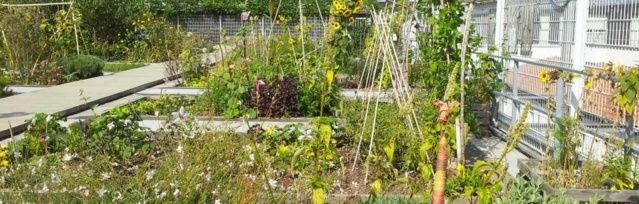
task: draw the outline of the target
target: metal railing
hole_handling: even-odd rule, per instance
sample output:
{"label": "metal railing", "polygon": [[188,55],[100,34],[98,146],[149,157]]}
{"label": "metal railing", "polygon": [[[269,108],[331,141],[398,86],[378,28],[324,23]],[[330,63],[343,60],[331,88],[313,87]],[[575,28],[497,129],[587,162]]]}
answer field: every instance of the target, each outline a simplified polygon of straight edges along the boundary
{"label": "metal railing", "polygon": [[[561,100],[572,94],[575,88],[569,83],[554,86],[554,92],[548,91],[542,94],[523,91],[527,89],[521,85],[528,86],[533,85],[539,87],[547,86],[536,75],[534,83],[521,84],[521,77],[527,77],[525,70],[537,67],[543,67],[548,70],[557,70],[563,72],[568,72],[585,77],[586,73],[582,71],[520,57],[509,57],[490,55],[491,57],[502,60],[504,64],[510,63],[509,73],[510,77],[504,77],[507,86],[502,92],[495,92],[497,97],[493,107],[493,130],[502,134],[497,134],[506,139],[505,134],[510,126],[515,124],[524,105],[527,101],[531,101],[531,109],[526,121],[531,125],[520,142],[521,149],[531,156],[539,159],[546,155],[547,144],[551,144],[549,154],[553,153],[559,142],[553,135],[553,131],[557,126],[552,119],[568,115],[571,111],[575,115],[579,114],[580,120],[580,138],[581,144],[577,149],[581,159],[601,159],[606,152],[617,151],[616,146],[610,143],[615,140],[624,141],[637,136],[636,124],[626,124],[625,120],[617,121],[604,115],[596,114],[587,106],[577,112],[579,106],[575,107],[569,101]],[[635,146],[631,152],[635,157],[639,156],[639,146]],[[548,102],[555,110],[548,112]],[[587,100],[581,103],[588,103]]]}

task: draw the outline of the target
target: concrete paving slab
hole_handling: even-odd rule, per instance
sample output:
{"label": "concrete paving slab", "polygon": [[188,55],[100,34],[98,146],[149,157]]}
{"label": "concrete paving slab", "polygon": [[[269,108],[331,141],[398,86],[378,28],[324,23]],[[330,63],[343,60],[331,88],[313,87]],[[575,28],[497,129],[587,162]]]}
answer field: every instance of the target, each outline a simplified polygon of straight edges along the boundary
{"label": "concrete paving slab", "polygon": [[[27,125],[24,121],[31,118],[38,113],[57,113],[67,116],[84,110],[92,105],[105,103],[134,93],[165,82],[170,77],[165,71],[165,65],[162,63],[156,63],[141,68],[124,71],[113,75],[93,78],[64,84],[33,92],[26,93],[0,99],[0,140],[8,138],[10,124],[15,132],[20,132],[26,129]],[[79,96],[80,90],[83,90],[83,95]],[[81,97],[87,97],[86,101],[82,100]]]}

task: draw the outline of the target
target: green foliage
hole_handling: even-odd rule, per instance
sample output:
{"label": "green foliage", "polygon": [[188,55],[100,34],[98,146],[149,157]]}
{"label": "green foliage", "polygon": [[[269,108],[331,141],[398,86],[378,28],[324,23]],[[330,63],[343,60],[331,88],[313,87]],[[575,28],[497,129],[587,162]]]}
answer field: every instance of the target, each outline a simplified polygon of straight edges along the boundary
{"label": "green foliage", "polygon": [[557,125],[557,129],[554,130],[553,135],[559,142],[557,160],[560,166],[565,168],[572,167],[576,165],[579,158],[578,156],[577,148],[581,145],[579,141],[580,135],[579,123],[578,119],[573,118],[566,116],[562,118],[555,118],[555,124]]}
{"label": "green foliage", "polygon": [[[277,0],[246,0],[242,1],[230,0],[175,0],[171,1],[149,0],[152,10],[172,18],[179,15],[200,14],[204,13],[211,14],[225,14],[230,15],[239,14],[245,11],[251,11],[251,15],[274,15],[281,1]],[[318,6],[315,0],[302,0],[303,8],[305,16],[316,16],[323,15],[327,17],[331,1],[317,1],[321,10],[318,13]],[[278,14],[289,17],[299,17],[298,0],[282,0]]]}
{"label": "green foliage", "polygon": [[140,63],[106,63],[104,68],[103,71],[114,72],[126,71],[127,70],[138,68],[146,66],[148,64]]}
{"label": "green foliage", "polygon": [[[0,46],[2,46],[2,52],[0,52],[0,66],[5,67],[9,70],[8,75],[13,83],[30,84],[46,84],[49,82],[40,82],[36,72],[39,63],[46,59],[54,61],[73,53],[76,53],[76,45],[74,27],[82,18],[78,11],[73,9],[69,10],[65,9],[60,10],[51,8],[39,10],[34,7],[1,7],[0,12],[2,17],[0,21],[0,29],[4,30],[0,40]],[[71,17],[75,15],[75,20]],[[82,30],[78,30],[80,35]]]}
{"label": "green foliage", "polygon": [[[516,178],[513,183],[512,187],[506,192],[502,195],[498,196],[495,196],[494,203],[497,204],[524,203],[537,203],[560,204],[577,204],[581,202],[566,197],[565,194],[566,190],[562,188],[559,192],[559,195],[554,196],[550,196],[546,194],[542,194],[540,193],[543,180],[539,179],[531,181],[527,181],[522,178]],[[587,203],[592,204],[598,203],[603,197],[603,195],[594,195]]]}
{"label": "green foliage", "polygon": [[100,76],[102,75],[102,71],[104,67],[104,61],[97,57],[88,55],[75,55],[70,57],[64,58],[58,61],[56,64],[63,67],[65,75],[72,75],[80,79],[85,79]]}
{"label": "green foliage", "polygon": [[74,0],[74,5],[83,15],[82,24],[92,35],[92,40],[96,43],[95,46],[101,47],[105,45],[99,42],[110,43],[116,42],[120,39],[117,38],[119,33],[126,33],[126,30],[131,28],[131,22],[133,22],[139,18],[145,13],[149,11],[149,3],[145,1],[115,0]]}
{"label": "green foliage", "polygon": [[471,103],[481,103],[486,104],[495,99],[494,91],[500,91],[507,85],[497,77],[504,71],[502,68],[504,63],[487,55],[496,51],[496,47],[492,46],[488,48],[487,53],[477,53],[479,66],[476,66],[471,69],[469,74],[468,79],[464,85],[465,87],[465,100]]}
{"label": "green foliage", "polygon": [[[10,152],[11,155],[14,152],[19,152],[21,156],[21,159],[27,160],[35,156],[47,154],[53,152],[57,152],[67,147],[71,137],[69,137],[67,129],[59,124],[59,121],[66,120],[61,115],[57,114],[49,115],[45,113],[38,113],[30,120],[24,121],[30,125],[24,133],[25,138],[18,141]],[[16,157],[11,159],[17,159]]]}
{"label": "green foliage", "polygon": [[11,95],[12,93],[12,91],[8,89],[9,81],[10,81],[7,77],[0,75],[0,98],[6,97]]}
{"label": "green foliage", "polygon": [[634,165],[629,157],[609,156],[611,155],[605,157],[606,166],[604,169],[604,175],[603,179],[613,181],[614,185],[611,185],[611,190],[631,190],[635,189],[635,184],[638,173],[634,169]]}

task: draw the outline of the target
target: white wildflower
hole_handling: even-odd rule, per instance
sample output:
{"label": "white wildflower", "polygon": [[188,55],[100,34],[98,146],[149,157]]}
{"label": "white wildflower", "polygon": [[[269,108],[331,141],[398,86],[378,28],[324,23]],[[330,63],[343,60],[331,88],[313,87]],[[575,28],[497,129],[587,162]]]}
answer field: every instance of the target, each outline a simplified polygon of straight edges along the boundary
{"label": "white wildflower", "polygon": [[114,198],[113,198],[112,202],[119,200],[123,199],[122,198],[122,194],[118,191],[116,192],[117,196]]}
{"label": "white wildflower", "polygon": [[46,184],[44,184],[42,189],[37,192],[43,194],[49,192],[49,189]]}
{"label": "white wildflower", "polygon": [[73,157],[69,154],[67,153],[63,155],[62,161],[65,162],[70,161],[72,158]]}
{"label": "white wildflower", "polygon": [[303,130],[303,134],[297,138],[299,139],[297,140],[305,141],[309,141],[314,139],[312,135],[311,136],[312,130],[308,129],[304,131]]}
{"label": "white wildflower", "polygon": [[166,192],[162,192],[158,197],[160,199],[164,198],[166,196]]}
{"label": "white wildflower", "polygon": [[173,194],[175,197],[179,197],[181,194],[180,190],[179,189],[175,189],[175,192],[174,190]]}
{"label": "white wildflower", "polygon": [[114,162],[113,161],[112,166],[116,167],[120,165],[116,162]]}
{"label": "white wildflower", "polygon": [[277,181],[273,179],[269,179],[269,181],[268,181],[270,186],[272,187],[276,187],[277,185]]}
{"label": "white wildflower", "polygon": [[102,181],[107,180],[110,178],[111,178],[110,173],[105,173],[101,174],[101,179]]}
{"label": "white wildflower", "polygon": [[220,200],[218,199],[216,199],[214,203],[215,204],[221,204]]}
{"label": "white wildflower", "polygon": [[114,122],[111,122],[107,124],[108,131],[109,130],[111,130],[116,126],[112,123]]}
{"label": "white wildflower", "polygon": [[255,161],[254,160],[255,155],[254,154],[250,154],[249,157],[251,161]]}
{"label": "white wildflower", "polygon": [[146,181],[148,181],[152,179],[155,173],[155,170],[152,170],[146,173]]}
{"label": "white wildflower", "polygon": [[178,148],[177,146],[177,151],[179,154],[183,154],[184,152],[183,147],[181,143],[180,142]]}
{"label": "white wildflower", "polygon": [[104,186],[102,188],[97,191],[98,196],[101,197],[107,192],[107,191]]}
{"label": "white wildflower", "polygon": [[47,123],[51,121],[53,118],[51,115],[47,115],[46,120]]}

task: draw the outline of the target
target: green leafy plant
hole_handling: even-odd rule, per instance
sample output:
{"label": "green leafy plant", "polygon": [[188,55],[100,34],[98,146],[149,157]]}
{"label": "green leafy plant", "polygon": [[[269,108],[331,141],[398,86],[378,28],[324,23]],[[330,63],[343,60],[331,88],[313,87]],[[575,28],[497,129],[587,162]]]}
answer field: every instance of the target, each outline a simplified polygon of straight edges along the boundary
{"label": "green leafy plant", "polygon": [[[532,203],[565,204],[577,204],[581,202],[574,200],[565,196],[566,189],[560,189],[558,195],[554,196],[550,196],[546,194],[542,194],[540,193],[543,180],[539,179],[530,181],[527,181],[522,178],[518,177],[514,181],[511,188],[501,195],[495,197],[493,203],[497,204],[520,203]],[[598,203],[603,199],[603,195],[594,195],[587,203],[592,204]]]}
{"label": "green leafy plant", "polygon": [[626,157],[612,156],[607,156],[605,159],[604,178],[606,180],[611,180],[614,184],[609,186],[611,190],[631,190],[635,188],[636,179],[637,172],[633,169],[633,165],[631,159]]}
{"label": "green leafy plant", "polygon": [[104,61],[97,57],[88,55],[77,55],[66,58],[64,58],[58,61],[56,64],[63,67],[65,75],[71,75],[77,77],[77,79],[85,79],[100,76],[102,75],[102,71],[104,67]]}
{"label": "green leafy plant", "polygon": [[16,151],[20,156],[20,160],[27,160],[33,157],[59,151],[67,147],[70,138],[67,129],[59,124],[60,121],[64,121],[67,120],[59,114],[54,114],[38,113],[32,119],[24,121],[30,125],[24,133],[25,138],[16,142],[10,154],[13,155]]}

